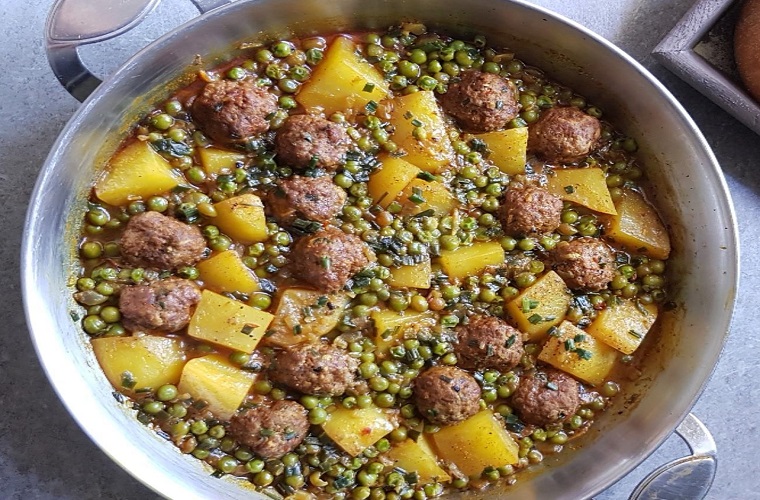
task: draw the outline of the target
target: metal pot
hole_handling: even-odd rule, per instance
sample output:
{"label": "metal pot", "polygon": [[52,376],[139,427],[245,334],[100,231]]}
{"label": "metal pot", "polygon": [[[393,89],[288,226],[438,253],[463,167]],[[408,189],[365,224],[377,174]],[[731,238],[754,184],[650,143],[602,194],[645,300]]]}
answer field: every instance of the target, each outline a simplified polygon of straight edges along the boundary
{"label": "metal pot", "polygon": [[[627,398],[601,418],[576,449],[538,467],[538,473],[505,490],[490,490],[487,497],[510,494],[520,498],[585,498],[604,490],[646,458],[682,421],[701,392],[716,363],[728,331],[738,285],[738,240],[734,213],[722,173],[702,135],[674,98],[640,65],[606,41],[574,23],[535,6],[516,0],[379,0],[371,2],[352,0],[255,0],[214,8],[226,1],[193,1],[201,10],[214,9],[161,38],[132,58],[102,85],[78,61],[76,46],[112,36],[113,23],[83,33],[77,19],[64,9],[67,0],[56,3],[57,14],[48,27],[50,61],[62,82],[80,100],[92,93],[61,133],[42,170],[29,207],[22,259],[23,288],[27,319],[38,354],[53,386],[73,416],[104,452],[137,478],[164,496],[175,498],[243,498],[254,494],[233,480],[212,478],[198,460],[184,455],[136,421],[131,412],[113,400],[113,390],[100,369],[87,339],[69,313],[77,308],[71,297],[71,278],[78,266],[75,242],[95,174],[128,131],[131,120],[173,89],[172,83],[185,74],[198,53],[208,67],[222,60],[217,56],[236,43],[265,34],[275,37],[383,27],[407,18],[422,21],[431,28],[457,35],[484,33],[491,44],[511,47],[524,59],[586,95],[604,108],[609,119],[640,142],[640,153],[655,189],[655,198],[672,230],[674,247],[671,268],[678,310],[664,315],[659,348],[651,350],[645,370]],[[133,8],[116,31],[125,31],[157,2],[144,0],[125,4]],[[708,446],[694,450],[699,460],[686,460],[691,466],[708,456],[708,483],[715,465]],[[697,435],[704,429],[687,419],[680,433]]]}

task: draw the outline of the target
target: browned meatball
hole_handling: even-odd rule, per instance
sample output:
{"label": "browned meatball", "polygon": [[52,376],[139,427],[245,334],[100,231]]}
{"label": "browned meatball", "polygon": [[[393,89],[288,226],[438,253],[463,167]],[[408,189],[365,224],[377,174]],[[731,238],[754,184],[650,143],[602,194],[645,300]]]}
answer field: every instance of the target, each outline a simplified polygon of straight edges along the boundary
{"label": "browned meatball", "polygon": [[291,224],[298,218],[325,223],[334,219],[341,211],[347,197],[346,192],[334,183],[329,176],[316,177],[294,176],[280,181],[277,189],[267,197],[266,207],[273,216],[282,224],[287,225]]}
{"label": "browned meatball", "polygon": [[553,253],[553,268],[565,281],[570,288],[596,291],[606,288],[615,276],[615,257],[613,252],[607,244],[600,240],[590,237],[582,237],[569,242],[563,242],[557,245]]}
{"label": "browned meatball", "polygon": [[130,330],[154,330],[171,333],[182,329],[189,323],[194,306],[201,300],[201,294],[198,286],[193,281],[176,278],[169,278],[146,285],[127,286],[122,288],[119,297],[119,306],[124,326]]}
{"label": "browned meatball", "polygon": [[550,162],[569,163],[577,162],[587,156],[594,148],[601,135],[601,128],[599,120],[574,107],[558,107],[549,109],[543,112],[539,120],[529,128],[529,137],[528,148],[541,158]]}
{"label": "browned meatball", "polygon": [[480,408],[479,403],[481,392],[479,385],[473,377],[463,370],[452,366],[434,366],[418,376],[415,381],[414,394],[418,410],[422,415],[435,424],[450,425],[466,419],[478,412]]}
{"label": "browned meatball", "polygon": [[249,81],[220,80],[215,82],[208,83],[193,102],[191,108],[193,117],[207,135],[217,141],[227,143],[238,142],[251,136],[261,134],[269,130],[270,126],[268,116],[277,111],[277,98],[265,89]]}
{"label": "browned meatball", "polygon": [[570,376],[556,369],[549,368],[542,371],[532,371],[525,374],[521,378],[518,386],[511,398],[511,402],[521,419],[526,423],[537,425],[545,425],[560,422],[574,415],[580,405],[579,383]]}
{"label": "browned meatball", "polygon": [[286,400],[280,400],[273,402],[268,402],[236,414],[231,418],[229,426],[229,433],[240,443],[248,446],[254,453],[263,458],[268,459],[279,458],[295,449],[303,441],[309,430],[308,411],[296,401]]}
{"label": "browned meatball", "polygon": [[302,238],[294,245],[291,257],[294,267],[293,276],[324,292],[332,293],[344,288],[349,278],[375,260],[375,256],[366,244],[357,235],[347,234],[334,227],[330,226],[311,235]]}
{"label": "browned meatball", "polygon": [[206,242],[198,227],[183,223],[171,217],[150,211],[131,217],[121,237],[120,244],[122,256],[131,264],[169,270],[194,264],[203,258],[206,250]]}
{"label": "browned meatball", "polygon": [[467,325],[461,325],[456,328],[457,341],[454,345],[454,349],[457,356],[459,366],[466,369],[476,370],[485,369],[493,369],[501,371],[508,371],[515,367],[520,361],[524,352],[521,332],[509,325],[504,320],[491,316],[478,315],[471,317]]}
{"label": "browned meatball", "polygon": [[470,70],[462,73],[460,81],[449,85],[448,91],[441,96],[441,103],[444,110],[455,118],[460,126],[472,132],[483,132],[496,130],[504,128],[507,123],[518,115],[519,109],[516,90],[510,81],[500,76],[475,70]]}
{"label": "browned meatball", "polygon": [[499,215],[504,232],[515,236],[519,235],[540,234],[552,232],[560,226],[563,203],[560,198],[540,187],[531,185],[519,188],[512,188],[506,191],[500,208]]}
{"label": "browned meatball", "polygon": [[317,167],[329,170],[336,170],[344,160],[351,143],[350,138],[343,127],[324,118],[308,115],[294,115],[289,117],[277,132],[275,143],[278,162],[296,168]]}
{"label": "browned meatball", "polygon": [[269,379],[305,394],[331,395],[335,396],[347,393],[356,395],[366,391],[367,387],[358,370],[360,363],[358,359],[350,356],[346,351],[327,344],[317,343],[307,343],[292,346],[276,354],[270,367]]}

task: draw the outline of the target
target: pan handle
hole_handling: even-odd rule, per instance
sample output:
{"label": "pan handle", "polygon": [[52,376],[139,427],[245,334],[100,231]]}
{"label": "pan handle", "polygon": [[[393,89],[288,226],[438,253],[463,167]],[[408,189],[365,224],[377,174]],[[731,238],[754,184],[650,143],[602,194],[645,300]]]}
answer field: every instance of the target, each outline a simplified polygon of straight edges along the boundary
{"label": "pan handle", "polygon": [[[122,0],[118,2],[107,0],[57,0],[48,17],[46,24],[46,52],[51,68],[61,84],[71,95],[81,102],[85,100],[103,81],[92,74],[79,57],[78,46],[100,42],[117,36],[130,30],[139,24],[158,4],[160,0]],[[191,0],[201,14],[229,3],[232,0]]]}
{"label": "pan handle", "polygon": [[651,473],[641,481],[630,496],[628,500],[652,500],[687,499],[700,500],[706,496],[713,482],[717,467],[717,450],[715,442],[711,434],[702,422],[690,412],[676,429],[676,433],[684,440],[691,450],[691,455],[674,460],[660,467]]}

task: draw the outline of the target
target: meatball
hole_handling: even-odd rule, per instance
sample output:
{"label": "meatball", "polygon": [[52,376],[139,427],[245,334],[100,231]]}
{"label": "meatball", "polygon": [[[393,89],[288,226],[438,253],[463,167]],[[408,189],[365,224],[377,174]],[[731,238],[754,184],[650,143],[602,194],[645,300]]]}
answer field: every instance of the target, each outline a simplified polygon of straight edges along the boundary
{"label": "meatball", "polygon": [[172,270],[184,266],[193,265],[204,257],[206,250],[206,242],[198,227],[183,223],[171,217],[150,211],[131,217],[121,237],[120,244],[122,255],[130,264],[166,270]]}
{"label": "meatball", "polygon": [[349,355],[346,351],[327,344],[317,343],[307,343],[294,345],[276,354],[270,367],[269,376],[271,380],[281,384],[305,394],[312,394],[338,396],[347,393],[357,395],[367,390],[366,384],[359,374],[359,360]]}
{"label": "meatball", "polygon": [[606,288],[615,276],[615,257],[613,252],[607,244],[598,239],[590,237],[582,237],[569,242],[563,242],[557,245],[552,255],[554,261],[553,268],[565,281],[570,288],[596,291]]}
{"label": "meatball", "polygon": [[279,458],[295,449],[303,441],[309,430],[308,412],[304,407],[295,401],[287,400],[279,400],[272,403],[265,403],[236,414],[230,419],[229,432],[239,443],[246,445],[256,454],[265,459]]}
{"label": "meatball", "polygon": [[529,128],[529,137],[528,148],[541,158],[550,162],[567,163],[577,162],[587,156],[594,148],[601,135],[601,128],[599,120],[574,107],[558,107],[549,109],[543,112],[539,120]]}
{"label": "meatball", "polygon": [[455,118],[460,126],[472,132],[483,132],[492,131],[504,128],[506,124],[518,115],[519,108],[516,89],[510,81],[500,76],[475,70],[470,70],[462,73],[460,81],[449,85],[448,91],[441,96],[441,103],[444,110]]}
{"label": "meatball", "polygon": [[122,288],[119,297],[119,306],[124,326],[130,330],[155,330],[169,333],[179,331],[189,323],[194,306],[201,300],[201,294],[199,288],[193,281],[176,278],[169,278],[146,285],[127,286]]}
{"label": "meatball", "polygon": [[317,167],[329,170],[336,170],[344,160],[351,143],[349,136],[343,127],[324,118],[308,115],[293,115],[288,118],[277,132],[275,144],[278,162],[296,168]]}
{"label": "meatball", "polygon": [[481,393],[480,387],[474,378],[462,369],[449,366],[434,366],[418,376],[415,382],[414,395],[418,409],[422,415],[435,424],[450,425],[466,419],[478,412],[480,408],[479,402]]}
{"label": "meatball", "polygon": [[346,192],[334,183],[329,176],[315,177],[293,176],[280,182],[277,189],[267,197],[267,209],[281,224],[290,225],[298,218],[325,223],[334,219],[341,211],[347,197]]}
{"label": "meatball", "polygon": [[520,361],[524,352],[521,332],[512,327],[502,320],[492,316],[477,315],[470,318],[469,323],[456,328],[457,341],[454,345],[454,349],[457,356],[459,366],[466,369],[476,370],[485,369],[495,369],[503,372],[508,371],[515,367]]}
{"label": "meatball", "polygon": [[506,191],[500,208],[499,215],[504,232],[511,235],[524,235],[549,233],[560,227],[563,202],[559,197],[538,186],[529,185],[519,188],[512,188]]}
{"label": "meatball", "polygon": [[268,116],[277,111],[277,98],[267,90],[249,81],[220,80],[215,82],[208,83],[192,103],[191,110],[193,117],[207,135],[217,141],[225,143],[233,143],[268,131],[270,127]]}
{"label": "meatball", "polygon": [[575,379],[561,371],[551,368],[541,371],[532,371],[525,374],[521,378],[518,386],[511,398],[512,405],[525,423],[537,425],[545,425],[563,421],[575,414],[580,406],[580,385]]}
{"label": "meatball", "polygon": [[369,248],[358,236],[346,233],[332,226],[321,230],[313,234],[302,238],[294,245],[291,256],[294,267],[293,276],[326,293],[332,293],[340,290],[345,286],[349,278],[375,260],[375,256]]}

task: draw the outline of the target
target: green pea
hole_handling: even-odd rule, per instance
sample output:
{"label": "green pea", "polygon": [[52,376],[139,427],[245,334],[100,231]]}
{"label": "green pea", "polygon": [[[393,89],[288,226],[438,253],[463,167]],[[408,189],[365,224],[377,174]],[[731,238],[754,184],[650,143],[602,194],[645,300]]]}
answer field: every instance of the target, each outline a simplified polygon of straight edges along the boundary
{"label": "green pea", "polygon": [[325,422],[327,418],[327,411],[321,407],[317,407],[310,410],[308,417],[311,424],[315,425],[319,425]]}
{"label": "green pea", "polygon": [[300,400],[301,404],[307,409],[310,410],[319,407],[319,398],[315,396],[307,395],[303,395]]}
{"label": "green pea", "polygon": [[161,113],[154,116],[151,120],[151,125],[157,129],[162,130],[167,130],[174,124],[175,120],[171,115],[165,113]]}
{"label": "green pea", "polygon": [[256,393],[264,395],[270,393],[273,387],[270,381],[266,379],[260,379],[255,382],[253,388]]}
{"label": "green pea", "polygon": [[157,414],[162,411],[163,411],[164,407],[163,403],[159,401],[151,401],[142,405],[142,410],[146,413],[152,415]]}
{"label": "green pea", "polygon": [[364,394],[357,396],[357,406],[360,408],[367,408],[371,406],[373,402],[372,401],[372,397],[368,394]]}
{"label": "green pea", "polygon": [[280,41],[273,45],[271,49],[274,56],[281,58],[287,57],[293,53],[294,48],[292,44],[286,41]]}
{"label": "green pea", "polygon": [[248,363],[251,359],[251,355],[247,353],[239,351],[233,351],[229,356],[229,360],[236,365],[242,366]]}
{"label": "green pea", "polygon": [[178,437],[186,435],[190,429],[190,424],[185,421],[178,421],[172,426],[171,431],[172,436]]}
{"label": "green pea", "polygon": [[230,238],[224,235],[220,235],[210,240],[209,245],[213,251],[223,251],[228,249],[232,244],[232,242]]}
{"label": "green pea", "polygon": [[515,284],[520,288],[526,288],[533,284],[536,280],[536,276],[533,274],[528,272],[524,272],[518,274],[515,278]]}
{"label": "green pea", "polygon": [[274,476],[270,472],[263,470],[255,475],[253,479],[254,484],[261,487],[267,486],[271,484],[274,480]]}
{"label": "green pea", "polygon": [[161,386],[160,386],[156,392],[156,397],[161,401],[168,401],[172,400],[178,396],[178,391],[177,387],[171,384],[166,384]]}
{"label": "green pea", "polygon": [[271,296],[265,293],[261,292],[256,292],[252,294],[250,299],[249,304],[254,307],[261,310],[266,310],[271,306],[272,300]]}
{"label": "green pea", "polygon": [[288,78],[283,78],[278,83],[278,87],[281,91],[292,94],[298,91],[299,85],[298,81]]}
{"label": "green pea", "polygon": [[377,406],[381,408],[391,408],[395,403],[395,396],[386,392],[382,392],[375,397],[374,401]]}
{"label": "green pea", "polygon": [[147,208],[152,211],[159,212],[163,212],[167,210],[169,204],[167,199],[163,197],[159,196],[152,196],[147,201]]}
{"label": "green pea", "polygon": [[503,237],[505,238],[501,238],[500,243],[503,249],[507,251],[511,251],[515,249],[517,245],[517,242],[514,238],[510,237]]}
{"label": "green pea", "polygon": [[100,317],[107,323],[115,323],[121,320],[121,314],[118,308],[111,306],[107,306],[102,309],[100,313]]}
{"label": "green pea", "polygon": [[182,111],[182,105],[179,101],[172,99],[165,104],[164,109],[167,113],[173,116],[177,114]]}
{"label": "green pea", "polygon": [[385,378],[381,376],[377,375],[369,379],[369,384],[372,390],[380,392],[386,390],[389,385],[389,381]]}
{"label": "green pea", "polygon": [[263,471],[266,464],[263,460],[259,459],[253,459],[246,463],[246,469],[251,473],[257,474]]}
{"label": "green pea", "polygon": [[429,305],[427,299],[421,295],[417,294],[412,296],[410,300],[410,304],[413,309],[418,312],[424,312],[429,309]]}
{"label": "green pea", "polygon": [[389,307],[395,311],[402,311],[406,310],[409,306],[409,300],[406,295],[398,293],[391,293],[389,300]]}
{"label": "green pea", "polygon": [[482,69],[484,72],[494,74],[498,74],[501,70],[501,68],[499,64],[491,61],[492,62],[487,62],[483,64]]}
{"label": "green pea", "polygon": [[517,245],[519,249],[525,251],[529,251],[533,250],[536,246],[536,241],[531,238],[524,238],[519,241]]}
{"label": "green pea", "polygon": [[89,241],[82,244],[80,248],[80,252],[83,257],[87,259],[95,259],[100,257],[103,253],[103,246],[100,242],[96,241]]}
{"label": "green pea", "polygon": [[106,323],[100,316],[92,314],[84,318],[82,324],[84,329],[88,334],[92,335],[96,335],[104,331],[107,327]]}

